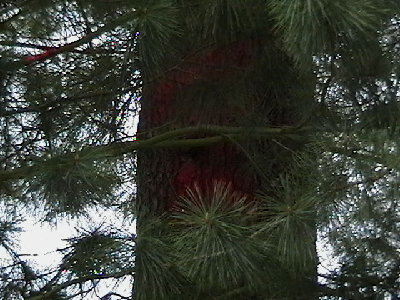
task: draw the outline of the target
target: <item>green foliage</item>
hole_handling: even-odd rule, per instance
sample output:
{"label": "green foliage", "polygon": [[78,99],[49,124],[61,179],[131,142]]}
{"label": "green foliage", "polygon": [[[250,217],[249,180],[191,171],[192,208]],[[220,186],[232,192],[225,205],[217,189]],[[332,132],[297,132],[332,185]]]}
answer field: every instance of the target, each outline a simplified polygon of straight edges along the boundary
{"label": "green foliage", "polygon": [[259,286],[264,267],[261,262],[265,259],[268,246],[265,242],[253,239],[252,234],[255,229],[252,225],[257,216],[257,209],[252,201],[241,195],[236,194],[230,185],[218,181],[209,191],[202,191],[197,187],[193,190],[188,190],[187,195],[180,200],[171,219],[174,232],[174,248],[180,260],[180,265],[192,280],[203,290],[225,290],[242,285],[253,287]]}
{"label": "green foliage", "polygon": [[295,274],[301,274],[306,270],[311,270],[316,263],[314,246],[316,242],[315,217],[319,199],[312,193],[303,187],[300,180],[296,179],[291,175],[282,175],[276,187],[272,197],[263,196],[264,209],[267,213],[263,227],[259,230],[268,234],[270,239],[277,248],[278,257],[288,269]]}
{"label": "green foliage", "polygon": [[[367,1],[362,0],[358,1],[348,0],[335,1],[323,0],[290,0],[284,1],[276,0],[270,0],[268,3],[272,15],[276,21],[276,29],[282,33],[283,40],[290,54],[294,56],[300,63],[307,63],[309,67],[311,60],[311,55],[318,55],[323,53],[336,54],[339,49],[345,49],[348,47],[355,50],[362,50],[368,53],[368,49],[363,49],[370,39],[375,37],[377,31],[392,13],[390,4],[384,1],[369,0]],[[364,42],[361,44],[355,44],[355,42]]]}
{"label": "green foliage", "polygon": [[352,297],[363,297],[383,295],[387,293],[397,295],[398,288],[398,254],[394,251],[398,238],[398,161],[393,154],[397,152],[397,142],[390,142],[394,132],[377,130],[372,133],[368,132],[352,133],[333,143],[331,136],[327,145],[334,145],[334,152],[325,152],[326,156],[321,161],[323,167],[320,171],[331,170],[329,176],[325,175],[324,179],[319,184],[319,192],[325,204],[318,212],[320,216],[320,234],[332,242],[334,252],[339,261],[340,266],[339,271],[331,273],[328,280],[340,286],[348,286]]}
{"label": "green foliage", "polygon": [[[177,15],[178,11],[174,1],[168,0],[157,1],[155,0],[149,1],[139,1],[137,9],[138,13],[138,17],[135,21],[136,29],[139,41],[138,40],[140,54],[143,68],[142,71],[146,75],[149,73],[154,75],[158,71],[162,70],[166,63],[165,59],[167,55],[173,54],[175,50],[172,46],[171,41],[179,36],[179,31]],[[164,51],[159,51],[159,45],[163,45]]]}
{"label": "green foliage", "polygon": [[99,205],[113,204],[115,195],[113,192],[114,186],[120,182],[115,172],[115,166],[108,164],[108,162],[100,162],[96,161],[96,152],[90,151],[80,156],[79,154],[72,155],[56,155],[50,159],[46,167],[37,175],[30,180],[27,192],[28,200],[32,200],[41,204],[47,214],[46,217],[50,219],[55,217],[59,214],[65,214],[78,215],[84,213],[84,208]]}
{"label": "green foliage", "polygon": [[[397,0],[213,0],[184,1],[180,0],[20,1],[0,2],[0,158],[1,174],[0,245],[8,257],[0,260],[0,296],[4,299],[56,299],[77,298],[90,292],[101,279],[134,276],[134,299],[312,299],[318,297],[348,299],[399,298],[399,158],[399,19],[400,6]],[[255,48],[250,68],[207,73],[190,84],[176,83],[178,116],[175,124],[164,124],[159,130],[194,122],[211,127],[234,124],[221,131],[187,131],[181,128],[161,136],[164,143],[209,138],[234,145],[248,161],[237,171],[243,177],[256,173],[260,175],[258,196],[238,194],[231,185],[220,182],[211,187],[190,189],[163,216],[134,210],[136,186],[131,178],[153,166],[156,181],[167,173],[164,165],[136,166],[136,154],[117,150],[132,142],[134,134],[126,128],[135,126],[144,89],[163,81],[172,71],[191,77],[200,63],[189,59],[208,51],[239,44]],[[49,221],[64,216],[82,216],[91,208],[108,207],[128,203],[124,212],[130,219],[138,215],[138,238],[107,228],[90,228],[69,239],[62,264],[57,269],[40,272],[18,254],[15,241],[22,218],[17,211],[23,203],[34,213],[43,212]],[[330,245],[339,266],[317,284],[315,243],[317,235]],[[185,149],[168,150],[166,157],[178,156],[186,162],[191,150],[187,143]],[[70,47],[45,58],[36,55],[56,50],[63,45]],[[267,126],[265,135],[256,135],[254,126]],[[173,201],[160,190],[160,198],[151,201]],[[129,194],[123,195],[123,183],[133,186]],[[149,180],[154,190],[161,188]],[[161,94],[160,103],[169,100]]]}
{"label": "green foliage", "polygon": [[8,247],[14,244],[16,234],[22,231],[20,225],[23,221],[22,217],[18,214],[14,207],[9,206],[11,205],[2,204],[0,207],[3,214],[0,219],[0,245]]}
{"label": "green foliage", "polygon": [[85,230],[76,237],[68,239],[69,247],[64,250],[65,252],[62,264],[65,270],[71,272],[80,277],[95,275],[106,276],[110,274],[123,271],[128,275],[130,269],[133,273],[133,266],[134,248],[130,239],[119,235],[111,229],[103,228],[96,228],[91,231]]}
{"label": "green foliage", "polygon": [[260,12],[256,10],[264,10],[265,6],[263,1],[253,0],[250,6],[247,1],[241,0],[234,0],[230,1],[224,0],[208,1],[200,0],[192,6],[188,6],[187,8],[189,12],[190,19],[187,20],[188,26],[194,33],[199,35],[197,38],[210,41],[214,40],[221,43],[221,39],[234,40],[238,34],[249,33],[256,28],[260,20],[255,15]]}
{"label": "green foliage", "polygon": [[165,221],[158,218],[148,216],[144,221],[145,223],[140,225],[140,229],[137,240],[135,267],[135,277],[138,282],[135,282],[136,298],[141,300],[154,299],[185,299],[184,294],[190,290],[191,284],[187,277],[182,274],[179,270],[177,264],[180,258],[172,250],[166,236],[165,227]]}

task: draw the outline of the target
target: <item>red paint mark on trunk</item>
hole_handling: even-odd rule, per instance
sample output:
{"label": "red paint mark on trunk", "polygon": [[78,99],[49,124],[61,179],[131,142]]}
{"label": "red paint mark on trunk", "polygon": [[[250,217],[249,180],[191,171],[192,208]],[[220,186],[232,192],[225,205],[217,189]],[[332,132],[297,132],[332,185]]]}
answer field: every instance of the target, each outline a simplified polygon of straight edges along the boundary
{"label": "red paint mark on trunk", "polygon": [[179,88],[183,88],[192,84],[197,80],[221,81],[231,77],[242,72],[251,65],[254,54],[255,46],[255,42],[251,40],[244,40],[220,47],[216,47],[208,50],[200,54],[190,55],[185,59],[183,64],[167,73],[164,79],[154,86],[154,92],[151,98],[152,105],[154,108],[151,117],[151,123],[157,126],[161,125],[171,118],[172,110],[172,104],[177,94]]}
{"label": "red paint mark on trunk", "polygon": [[[220,47],[215,47],[195,55],[189,55],[180,66],[175,68],[166,74],[165,78],[152,87],[152,94],[148,99],[151,103],[151,109],[149,122],[154,127],[158,127],[175,119],[179,112],[179,103],[174,103],[180,88],[189,87],[198,80],[204,80],[222,82],[240,75],[252,65],[255,49],[255,42],[247,40],[233,43]],[[246,176],[240,169],[247,160],[236,146],[228,143],[199,150],[193,155],[183,158],[178,156],[171,164],[175,167],[176,175],[172,180],[173,188],[175,192],[170,198],[168,206],[170,210],[174,205],[174,201],[185,194],[187,190],[196,187],[205,192],[209,191],[217,182],[229,184],[235,192],[253,199],[257,186],[256,176]],[[219,124],[229,123],[230,114],[225,111],[212,111],[213,120],[218,120]],[[195,112],[189,119],[192,124],[201,124],[201,112]],[[176,124],[180,126],[188,126],[187,121],[183,124]]]}
{"label": "red paint mark on trunk", "polygon": [[188,189],[192,190],[196,189],[203,194],[206,194],[213,189],[216,184],[222,184],[229,185],[235,193],[245,197],[247,202],[253,202],[255,193],[259,186],[259,182],[254,173],[245,170],[247,159],[239,149],[234,145],[228,144],[224,144],[197,150],[196,154],[178,162],[178,171],[173,184],[175,193],[168,202],[167,208],[174,209],[176,200],[181,196],[187,196]]}

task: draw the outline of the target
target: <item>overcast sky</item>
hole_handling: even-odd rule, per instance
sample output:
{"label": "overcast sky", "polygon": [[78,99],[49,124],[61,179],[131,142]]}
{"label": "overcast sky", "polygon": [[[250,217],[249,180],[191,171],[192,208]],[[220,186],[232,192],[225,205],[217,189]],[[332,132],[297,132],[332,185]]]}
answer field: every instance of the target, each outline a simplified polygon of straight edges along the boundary
{"label": "overcast sky", "polygon": [[[129,224],[120,217],[109,211],[100,213],[96,211],[92,213],[93,218],[67,221],[60,221],[55,225],[51,225],[47,223],[43,223],[31,217],[27,219],[27,221],[22,224],[25,231],[21,233],[19,242],[21,254],[35,254],[32,256],[23,256],[24,260],[32,262],[34,267],[42,269],[54,266],[60,263],[63,254],[57,249],[62,249],[67,246],[66,239],[76,235],[76,228],[87,227],[88,223],[92,225],[97,224],[110,224],[118,228],[121,228],[134,234],[135,230],[134,224]],[[111,290],[114,282],[108,279],[97,291],[97,296],[103,296]],[[118,285],[118,292],[126,295],[130,288],[130,284],[128,281]],[[85,299],[90,300],[97,299],[94,294],[89,294]]]}

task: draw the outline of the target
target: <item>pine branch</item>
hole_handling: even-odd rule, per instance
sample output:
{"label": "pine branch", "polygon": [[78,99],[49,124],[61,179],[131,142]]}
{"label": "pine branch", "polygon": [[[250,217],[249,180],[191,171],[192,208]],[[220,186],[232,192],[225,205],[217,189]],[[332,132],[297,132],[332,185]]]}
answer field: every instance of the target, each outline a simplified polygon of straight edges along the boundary
{"label": "pine branch", "polygon": [[105,32],[109,31],[131,19],[133,14],[128,13],[122,17],[106,25],[95,31],[91,32],[80,39],[74,42],[59,47],[55,47],[48,49],[43,53],[31,56],[25,57],[23,60],[23,64],[28,65],[45,60],[60,54],[73,51],[78,47],[84,45]]}
{"label": "pine branch", "polygon": [[[7,27],[8,27],[10,23],[22,15],[23,15],[22,10],[23,7],[28,5],[30,2],[31,1],[27,0],[21,3],[17,9],[19,9],[19,11],[18,11],[8,18],[0,22],[0,30],[2,30]],[[2,13],[4,14],[4,10]],[[14,8],[15,10],[15,7]]]}
{"label": "pine branch", "polygon": [[[140,149],[190,148],[203,147],[230,141],[230,139],[237,140],[243,140],[264,137],[274,137],[278,136],[285,137],[289,137],[294,134],[298,134],[308,130],[308,128],[288,127],[260,127],[248,128],[238,127],[216,126],[207,126],[189,127],[172,130],[167,132],[142,141],[136,141],[122,142],[104,146],[88,147],[82,150],[65,154],[66,157],[81,157],[90,153],[97,153],[95,159],[105,159],[113,157],[117,157]],[[43,168],[50,167],[54,164],[55,160],[53,158],[28,166],[0,172],[0,182],[25,178],[40,172]],[[177,139],[187,136],[199,135],[200,134],[212,134],[212,136],[201,138],[191,138]]]}
{"label": "pine branch", "polygon": [[[56,51],[60,47],[55,46],[51,46],[41,45],[30,43],[21,42],[7,41],[0,41],[0,45],[2,46],[14,48],[26,48],[40,50],[47,52],[52,52]],[[119,54],[123,54],[125,53],[121,51],[117,52],[114,48],[112,51],[107,49],[99,48],[90,48],[88,49],[73,49],[68,52],[70,52],[82,54],[105,54],[107,55],[119,53]],[[44,55],[42,54],[44,53],[40,54],[38,55]]]}
{"label": "pine branch", "polygon": [[59,47],[50,47],[43,53],[36,55],[26,57],[19,61],[11,63],[11,66],[8,66],[12,69],[17,69],[27,65],[30,65],[38,62],[43,61],[63,53],[74,51],[76,50],[74,49],[85,44],[96,38],[106,32],[112,30],[117,27],[123,24],[135,19],[135,16],[138,16],[138,11],[134,10],[134,11],[127,13],[105,25],[97,30],[90,33],[82,37],[78,40],[64,45]]}
{"label": "pine branch", "polygon": [[346,149],[338,147],[333,147],[329,150],[335,153],[336,153],[355,159],[366,160],[381,164],[386,166],[388,161],[381,157],[373,154],[369,151],[362,148],[354,149]]}
{"label": "pine branch", "polygon": [[59,292],[69,287],[74,285],[81,284],[88,281],[107,279],[114,278],[112,279],[120,278],[126,276],[132,275],[131,270],[126,270],[126,271],[114,273],[106,275],[95,274],[78,278],[73,279],[55,286],[50,290],[40,295],[35,296],[26,298],[26,300],[41,300],[52,299],[53,296]]}
{"label": "pine branch", "polygon": [[123,299],[130,300],[133,298],[131,297],[127,297],[115,292],[110,292],[103,296],[100,300],[106,300],[111,299],[112,295],[113,296],[119,297],[119,299]]}
{"label": "pine branch", "polygon": [[331,287],[327,285],[320,284],[318,287],[320,297],[339,297],[342,299],[365,299],[364,294],[360,292],[360,288],[358,287],[341,286],[334,288],[336,287]]}
{"label": "pine branch", "polygon": [[52,48],[48,50],[44,53],[38,55],[26,57],[23,61],[25,65],[27,65],[41,61],[63,53],[72,51],[76,48],[85,44],[104,33],[113,29],[118,26],[123,24],[135,18],[132,18],[137,15],[137,11],[132,11],[115,20],[95,31],[89,33],[78,40],[56,48]]}
{"label": "pine branch", "polygon": [[[33,113],[37,112],[37,113],[54,110],[54,109],[58,108],[64,104],[81,102],[83,99],[87,100],[90,98],[98,97],[105,96],[113,94],[113,92],[107,91],[101,91],[97,92],[94,92],[90,94],[79,95],[70,97],[56,99],[56,100],[47,101],[47,102],[40,105],[35,105],[24,107],[18,108],[14,108],[10,110],[5,109],[0,107],[0,117],[6,117],[19,114],[28,113]],[[94,101],[98,99],[95,98]]]}

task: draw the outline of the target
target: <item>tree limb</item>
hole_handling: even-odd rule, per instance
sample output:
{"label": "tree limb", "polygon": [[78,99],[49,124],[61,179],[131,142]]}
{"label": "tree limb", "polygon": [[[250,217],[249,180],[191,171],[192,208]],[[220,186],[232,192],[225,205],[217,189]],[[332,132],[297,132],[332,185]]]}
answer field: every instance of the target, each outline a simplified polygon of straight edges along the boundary
{"label": "tree limb", "polygon": [[[95,156],[95,159],[105,159],[120,156],[137,150],[148,149],[173,148],[186,148],[203,147],[225,142],[229,142],[231,139],[236,140],[242,140],[265,137],[275,137],[277,136],[286,137],[306,131],[309,128],[287,127],[259,127],[247,128],[239,127],[217,126],[212,125],[206,126],[189,127],[172,130],[141,141],[139,140],[116,143],[108,145],[89,147],[79,151],[66,153],[65,157],[70,156],[72,160],[74,157]],[[0,182],[25,178],[40,173],[43,168],[51,166],[55,161],[55,157],[39,162],[32,165],[13,169],[0,172]],[[196,138],[183,138],[189,136],[201,135],[202,134],[207,134],[212,136]]]}
{"label": "tree limb", "polygon": [[57,293],[63,290],[64,289],[77,284],[83,283],[88,281],[115,278],[120,278],[122,277],[131,275],[132,274],[128,271],[122,271],[124,272],[119,272],[105,275],[95,274],[83,277],[76,278],[60,284],[55,286],[50,290],[40,295],[34,295],[36,296],[26,298],[26,300],[44,300],[49,299]]}
{"label": "tree limb", "polygon": [[36,55],[25,57],[22,60],[13,62],[8,64],[7,68],[15,70],[24,66],[33,64],[38,62],[43,61],[63,53],[74,51],[78,47],[83,45],[89,42],[95,38],[108,31],[112,30],[120,25],[135,19],[138,14],[138,10],[132,10],[131,12],[127,13],[120,17],[101,27],[97,30],[89,33],[82,37],[78,40],[58,47],[51,47],[43,53]]}
{"label": "tree limb", "polygon": [[[4,41],[0,41],[0,46],[2,46],[14,48],[27,48],[45,51],[48,52],[56,51],[60,47],[56,46],[51,46],[41,45],[30,43],[22,42]],[[73,49],[68,52],[72,52],[82,54],[105,54],[107,55],[119,53],[120,54],[124,54],[124,52],[120,51],[118,52],[114,50],[110,50],[102,48],[92,48],[88,49]],[[40,54],[36,56],[43,55],[44,54]]]}
{"label": "tree limb", "polygon": [[71,51],[78,47],[83,45],[89,42],[95,38],[108,31],[133,19],[137,15],[137,11],[135,10],[125,14],[119,18],[114,20],[95,31],[89,33],[82,37],[78,40],[56,48],[52,48],[41,54],[27,57],[24,57],[23,64],[28,65],[56,56],[56,55]]}

